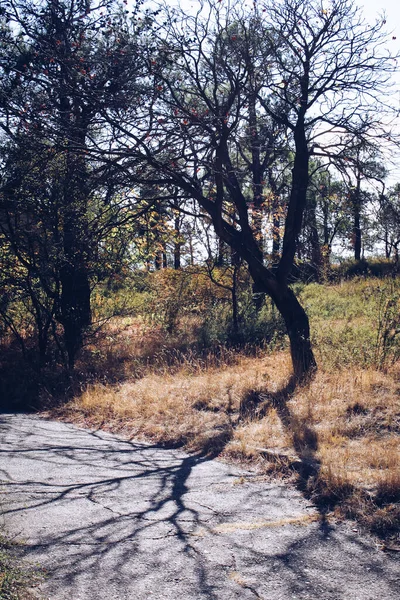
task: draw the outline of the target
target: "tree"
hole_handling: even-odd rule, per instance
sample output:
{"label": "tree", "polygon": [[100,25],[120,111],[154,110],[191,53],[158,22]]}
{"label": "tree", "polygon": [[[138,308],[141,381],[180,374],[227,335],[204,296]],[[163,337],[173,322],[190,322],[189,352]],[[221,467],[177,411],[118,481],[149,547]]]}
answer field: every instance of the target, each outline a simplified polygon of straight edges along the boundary
{"label": "tree", "polygon": [[[252,10],[224,8],[222,4],[201,4],[197,14],[187,15],[174,9],[164,12],[164,23],[158,31],[157,45],[149,58],[149,76],[153,80],[154,98],[140,127],[130,124],[130,113],[117,109],[108,112],[109,122],[129,139],[133,149],[125,152],[124,165],[135,169],[135,176],[147,181],[178,187],[190,198],[194,198],[212,221],[217,236],[245,261],[256,286],[272,298],[285,321],[289,337],[295,378],[301,380],[314,370],[316,365],[311,345],[308,318],[288,283],[305,208],[309,179],[309,161],[312,154],[325,156],[342,151],[344,133],[351,132],[366,137],[384,136],[380,115],[384,107],[385,85],[394,69],[391,55],[380,51],[385,38],[383,21],[367,26],[349,0],[334,0],[326,10],[316,1],[281,0]],[[259,238],[260,227],[265,228],[259,213],[266,189],[265,178],[272,150],[279,150],[281,138],[287,136],[293,158],[291,186],[285,217],[285,227],[279,259],[276,264],[265,262]],[[146,167],[135,168],[145,160]]]}
{"label": "tree", "polygon": [[338,244],[338,240],[348,240],[351,229],[351,207],[349,203],[349,194],[347,186],[342,179],[338,179],[338,174],[336,170],[336,179],[332,174],[328,166],[322,164],[318,161],[312,161],[310,167],[310,182],[307,197],[307,202],[304,217],[303,229],[299,238],[299,244],[302,254],[302,258],[306,259],[311,270],[311,275],[318,280],[326,277],[330,264],[330,258],[334,242]]}
{"label": "tree", "polygon": [[60,309],[61,283],[57,266],[60,256],[60,240],[57,222],[54,218],[60,198],[61,192],[60,179],[54,175],[63,168],[57,157],[51,157],[35,144],[33,138],[26,134],[22,134],[14,144],[2,149],[3,166],[2,171],[2,186],[0,198],[0,233],[2,253],[2,290],[7,302],[2,304],[1,314],[2,319],[13,332],[26,355],[25,341],[20,330],[29,329],[30,324],[25,323],[25,327],[18,327],[20,317],[17,304],[22,304],[27,314],[32,315],[41,364],[45,361],[49,333]]}
{"label": "tree", "polygon": [[354,253],[354,259],[357,261],[361,260],[363,244],[363,229],[362,224],[366,222],[366,212],[367,206],[371,198],[371,191],[362,185],[366,183],[370,185],[378,183],[382,187],[386,175],[386,171],[382,163],[381,158],[382,154],[374,141],[367,140],[357,137],[349,143],[349,149],[343,153],[337,163],[337,165],[341,173],[347,190],[348,202],[347,201],[349,217],[352,223],[351,230],[351,243]]}
{"label": "tree", "polygon": [[346,237],[349,230],[348,195],[346,188],[342,180],[332,178],[329,172],[324,172],[322,178],[319,182],[319,188],[317,198],[317,224],[322,245],[322,251],[324,264],[328,267],[333,248],[334,242],[338,240]]}
{"label": "tree", "polygon": [[384,244],[386,258],[391,258],[393,252],[396,265],[398,265],[399,259],[400,231],[400,184],[396,184],[386,192],[379,196],[379,203],[377,216],[378,234],[379,238]]}
{"label": "tree", "polygon": [[[119,173],[111,173],[107,160],[94,162],[90,153],[93,146],[99,149],[102,143],[100,116],[105,106],[121,101],[128,89],[132,98],[136,74],[141,65],[138,39],[147,26],[146,19],[137,26],[135,8],[131,21],[127,20],[125,8],[109,0],[103,0],[95,6],[85,0],[47,0],[43,2],[33,0],[28,2],[5,2],[2,15],[9,25],[3,27],[1,52],[0,127],[13,155],[17,155],[21,176],[16,178],[10,159],[4,163],[3,210],[2,222],[13,219],[18,212],[32,216],[41,239],[54,244],[54,251],[46,254],[47,268],[54,278],[50,286],[39,276],[41,291],[51,299],[58,289],[52,315],[63,327],[69,367],[73,368],[76,354],[82,344],[84,332],[91,323],[90,299],[95,257],[99,255],[98,246],[106,232],[125,222],[126,201],[121,211],[111,199],[121,186]],[[28,262],[35,271],[37,247],[16,227],[6,226],[2,231],[19,259],[28,247],[31,252]],[[40,220],[44,205],[47,218]],[[27,145],[35,149],[34,153],[25,150]]]}

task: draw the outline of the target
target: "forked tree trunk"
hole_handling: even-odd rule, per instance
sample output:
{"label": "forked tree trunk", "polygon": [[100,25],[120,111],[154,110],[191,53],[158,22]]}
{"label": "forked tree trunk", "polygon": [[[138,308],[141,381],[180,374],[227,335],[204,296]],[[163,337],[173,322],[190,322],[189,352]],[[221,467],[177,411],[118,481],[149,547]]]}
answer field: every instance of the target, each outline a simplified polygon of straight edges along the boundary
{"label": "forked tree trunk", "polygon": [[275,272],[271,272],[260,264],[255,256],[254,260],[249,254],[246,259],[249,265],[250,272],[257,287],[264,290],[272,299],[285,322],[290,343],[291,354],[294,376],[299,384],[310,378],[316,369],[316,361],[312,349],[308,316],[288,284],[288,276],[292,267],[296,248],[296,241],[302,226],[302,219],[306,203],[306,198],[308,183],[308,151],[303,122],[299,116],[299,126],[295,132],[296,152],[292,176],[292,186],[286,220],[281,259]]}
{"label": "forked tree trunk", "polygon": [[[212,203],[202,195],[193,191],[200,204],[211,217],[217,236],[229,245],[234,253],[247,263],[257,292],[266,294],[272,299],[285,322],[289,339],[294,376],[298,383],[306,382],[316,371],[316,362],[312,349],[310,337],[309,321],[306,313],[287,283],[296,251],[296,242],[302,226],[302,219],[305,207],[308,184],[308,172],[309,158],[304,119],[307,103],[307,96],[304,91],[294,136],[296,148],[292,174],[292,186],[286,216],[281,256],[277,265],[269,269],[264,263],[262,249],[257,238],[257,228],[249,224],[247,202],[231,170],[228,147],[222,144],[218,157],[221,161],[226,160],[227,169],[232,175],[227,179],[226,186],[238,211],[241,228],[236,228],[222,217],[224,194],[223,180],[218,176],[216,180],[216,200]],[[217,175],[222,172],[221,165],[218,164]]]}

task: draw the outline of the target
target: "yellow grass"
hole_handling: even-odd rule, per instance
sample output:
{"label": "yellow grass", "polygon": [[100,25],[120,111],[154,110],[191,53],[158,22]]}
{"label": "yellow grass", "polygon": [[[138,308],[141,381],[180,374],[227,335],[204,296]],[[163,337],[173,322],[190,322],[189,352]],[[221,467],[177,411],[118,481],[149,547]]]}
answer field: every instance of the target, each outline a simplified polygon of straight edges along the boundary
{"label": "yellow grass", "polygon": [[[272,352],[253,358],[231,351],[217,359],[197,359],[189,353],[171,362],[171,352],[165,347],[154,362],[155,347],[160,345],[160,336],[131,321],[122,328],[112,327],[101,348],[107,359],[113,356],[122,363],[120,370],[124,375],[117,384],[108,383],[88,385],[82,393],[61,409],[61,416],[89,426],[124,432],[128,437],[146,439],[169,445],[184,445],[188,450],[222,455],[227,458],[253,461],[262,471],[294,476],[293,466],[305,461],[313,461],[316,466],[315,472],[306,482],[310,495],[316,497],[320,494],[328,504],[339,499],[346,515],[361,519],[379,532],[389,529],[400,522],[398,503],[400,499],[400,379],[398,366],[394,366],[385,373],[372,368],[342,368],[332,372],[321,368],[311,383],[287,397],[278,393],[290,379],[291,365],[288,352]],[[153,351],[153,362],[143,366],[143,357],[150,356]]]}

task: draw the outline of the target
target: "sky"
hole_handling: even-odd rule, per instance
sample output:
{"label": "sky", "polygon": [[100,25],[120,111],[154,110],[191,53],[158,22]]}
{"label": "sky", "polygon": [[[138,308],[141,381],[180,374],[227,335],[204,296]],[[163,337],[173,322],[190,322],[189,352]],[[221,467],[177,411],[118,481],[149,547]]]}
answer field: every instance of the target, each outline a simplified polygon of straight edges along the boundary
{"label": "sky", "polygon": [[[399,0],[356,0],[356,4],[360,6],[363,10],[363,14],[368,22],[372,22],[384,12],[386,14],[386,18],[388,31],[393,33],[390,40],[390,49],[395,52],[400,52],[400,4]],[[392,39],[394,35],[396,39]]]}
{"label": "sky", "polygon": [[[393,32],[389,42],[391,51],[400,53],[400,4],[399,0],[358,0],[357,3],[363,10],[364,15],[367,21],[372,22],[381,14],[385,11],[388,30]],[[393,154],[393,162],[390,166],[390,172],[387,181],[387,185],[391,185],[400,180],[400,151]],[[400,85],[400,65],[397,79]],[[400,109],[400,92],[399,94],[399,111]]]}
{"label": "sky", "polygon": [[400,33],[400,3],[396,0],[358,0],[357,4],[362,7],[365,15],[368,20],[372,19],[384,11],[387,16],[387,21],[389,29],[396,30],[393,34]]}

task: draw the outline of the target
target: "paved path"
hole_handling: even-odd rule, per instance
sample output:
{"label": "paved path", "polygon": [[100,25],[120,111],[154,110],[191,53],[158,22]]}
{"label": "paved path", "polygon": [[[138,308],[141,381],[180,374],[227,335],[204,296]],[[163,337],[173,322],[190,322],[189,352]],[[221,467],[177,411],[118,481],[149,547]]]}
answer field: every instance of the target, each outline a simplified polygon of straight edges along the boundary
{"label": "paved path", "polygon": [[324,600],[400,600],[400,561],[398,555],[388,556],[376,548],[372,541],[354,532],[349,525],[331,526],[321,523],[315,510],[290,486],[262,481],[253,475],[220,462],[140,443],[132,443],[103,432],[93,432],[27,415],[0,415],[0,440],[3,518],[7,531],[25,542],[25,557],[47,569],[49,575],[42,587],[43,596],[52,600],[255,600],[319,599]]}

